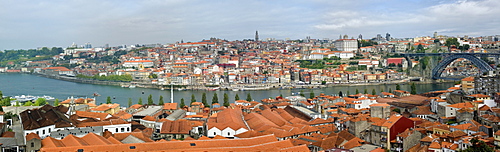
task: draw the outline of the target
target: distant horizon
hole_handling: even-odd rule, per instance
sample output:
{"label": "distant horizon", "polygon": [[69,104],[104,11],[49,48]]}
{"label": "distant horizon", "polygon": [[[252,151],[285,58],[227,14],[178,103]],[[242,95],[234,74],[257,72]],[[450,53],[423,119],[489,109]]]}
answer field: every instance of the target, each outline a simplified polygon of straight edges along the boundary
{"label": "distant horizon", "polygon": [[217,1],[205,1],[201,0],[183,1],[168,0],[162,1],[99,1],[95,0],[81,1],[56,1],[52,0],[40,1],[19,0],[17,1],[2,1],[0,8],[0,20],[4,21],[0,26],[0,50],[25,49],[47,46],[54,46],[67,47],[74,42],[78,44],[91,43],[95,46],[103,46],[107,43],[111,46],[138,44],[174,43],[181,40],[192,42],[215,37],[231,40],[253,39],[256,29],[261,39],[272,38],[278,38],[303,39],[310,35],[313,39],[336,38],[340,35],[348,35],[356,38],[360,33],[365,37],[372,37],[381,34],[389,33],[394,37],[410,37],[429,36],[436,32],[440,35],[447,35],[451,36],[464,35],[474,36],[487,35],[500,31],[500,20],[494,20],[500,12],[500,1],[492,0],[436,0],[402,1],[395,0],[379,1],[366,0],[354,1],[333,0],[253,1],[231,1],[227,0]]}
{"label": "distant horizon", "polygon": [[[213,38],[230,41],[255,40],[253,39],[255,38],[249,38],[232,40],[224,39],[226,38],[210,37],[212,38],[197,40],[199,41],[194,41],[179,40],[179,41],[167,43],[143,43],[127,44],[113,45],[109,45],[109,47],[116,47],[125,45],[129,47],[129,46],[134,45],[139,45],[158,44],[166,45],[169,44],[174,44],[181,41],[184,41],[184,43],[188,43],[199,42]],[[62,48],[67,48],[71,46],[73,44],[71,44],[67,46],[40,46],[32,48],[24,48],[10,49],[6,49],[0,50],[0,51],[13,50],[22,50],[37,49],[45,47],[49,48],[49,49],[53,47]],[[290,39],[292,38],[259,38],[259,41],[269,41],[266,39],[283,40],[287,40],[285,39],[294,40],[303,40],[307,38]],[[460,36],[460,35],[455,36],[443,35],[442,36],[448,37],[452,37],[456,38],[465,36],[472,37],[478,37],[495,36],[499,34],[495,34],[493,35],[486,35],[476,36],[464,35]],[[86,43],[90,43],[92,46],[92,48],[104,48],[104,45],[106,45],[106,43],[101,46],[102,45],[95,45],[91,42],[85,42],[80,44],[78,43],[74,43],[79,47]],[[328,39],[331,40],[336,40],[339,38],[317,38],[311,37],[311,39],[320,40]],[[412,37],[398,38],[393,37],[391,38],[398,39],[412,39],[416,37]],[[376,38],[376,34],[374,37],[367,38],[363,38],[363,40],[367,40],[371,39]],[[416,36],[419,37],[432,37],[431,35],[427,35],[425,36]],[[347,35],[350,37],[348,38],[354,37],[352,38],[357,39],[358,34],[356,37]],[[385,33],[380,35],[385,38]],[[365,37],[364,34],[363,37]]]}

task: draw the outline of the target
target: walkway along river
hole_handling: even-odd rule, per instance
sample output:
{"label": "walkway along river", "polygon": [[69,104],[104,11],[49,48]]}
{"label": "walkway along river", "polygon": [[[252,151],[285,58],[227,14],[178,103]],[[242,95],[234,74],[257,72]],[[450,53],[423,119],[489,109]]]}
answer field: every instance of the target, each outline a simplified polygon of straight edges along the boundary
{"label": "walkway along river", "polygon": [[[147,97],[151,94],[155,103],[158,103],[159,95],[163,96],[164,102],[170,102],[170,89],[163,90],[142,88],[123,88],[119,86],[96,85],[64,81],[27,74],[11,73],[0,73],[0,89],[4,96],[29,95],[40,96],[46,95],[55,97],[60,100],[64,100],[71,96],[78,97],[87,97],[92,98],[94,93],[100,94],[101,96],[96,97],[97,104],[106,102],[106,97],[110,96],[113,102],[118,103],[125,107],[128,103],[128,99],[131,98],[133,103],[137,103],[140,97],[147,104]],[[278,90],[280,89],[270,90],[242,91],[216,91],[194,90],[178,91],[174,89],[174,102],[180,103],[180,99],[184,98],[186,105],[191,101],[191,95],[194,94],[197,101],[201,101],[201,97],[203,93],[207,93],[207,101],[211,102],[214,94],[217,93],[220,104],[223,102],[223,97],[224,93],[228,94],[231,103],[237,93],[242,100],[246,99],[248,93],[253,99],[259,101],[264,98],[275,97],[280,95],[287,96],[302,91],[305,96],[309,97],[310,91],[317,95],[321,93],[330,94],[338,94],[341,90],[344,94],[348,92],[354,94],[357,88],[361,94],[366,89],[368,93],[372,93],[373,88],[376,92],[380,92],[382,88],[384,91],[395,90],[396,85],[392,84],[385,85],[372,85],[338,86],[316,89],[294,89]],[[453,86],[453,82],[433,84],[416,84],[417,92],[421,93],[438,90],[444,90]],[[402,90],[410,91],[410,85],[404,84],[400,86]]]}

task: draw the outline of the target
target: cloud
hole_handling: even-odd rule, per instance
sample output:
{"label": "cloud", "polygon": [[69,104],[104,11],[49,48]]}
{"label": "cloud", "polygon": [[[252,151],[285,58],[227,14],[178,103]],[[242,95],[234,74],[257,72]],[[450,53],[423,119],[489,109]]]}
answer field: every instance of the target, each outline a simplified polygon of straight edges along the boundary
{"label": "cloud", "polygon": [[96,0],[49,0],[41,1],[19,0],[13,1],[1,0],[0,10],[0,50],[7,49],[32,48],[43,46],[68,46],[74,42],[78,44],[90,42],[95,46],[101,46],[107,43],[112,46],[126,44],[161,43],[171,43],[182,40],[189,41],[197,41],[214,37],[232,40],[251,38],[257,29],[262,39],[269,38],[283,39],[288,38],[297,39],[309,36],[316,38],[335,38],[340,34],[356,35],[361,34],[368,38],[379,33],[389,32],[395,37],[412,37],[422,35],[430,35],[437,30],[439,34],[460,35],[494,35],[499,29],[500,20],[496,20],[500,3],[494,0],[460,1],[443,1],[433,0],[411,1],[389,0],[364,0],[356,1],[334,0],[317,0],[307,1],[303,0],[275,1],[223,0],[217,1],[195,0],[188,1],[176,0],[145,0],[141,1],[121,0],[100,1]]}
{"label": "cloud", "polygon": [[[435,3],[425,3],[425,6],[421,8],[414,8],[410,6],[407,8],[402,8],[389,12],[382,10],[378,10],[376,6],[371,9],[343,10],[335,10],[323,16],[324,22],[313,26],[318,30],[327,33],[333,33],[337,34],[348,33],[367,33],[373,36],[377,33],[384,32],[391,32],[395,35],[400,35],[403,37],[410,37],[424,35],[429,35],[434,31],[443,32],[439,34],[462,35],[473,35],[477,36],[486,35],[495,35],[491,29],[499,29],[500,20],[493,20],[500,11],[497,9],[500,5],[500,1],[488,0],[482,0],[480,1],[458,1]],[[399,4],[393,4],[396,6]]]}

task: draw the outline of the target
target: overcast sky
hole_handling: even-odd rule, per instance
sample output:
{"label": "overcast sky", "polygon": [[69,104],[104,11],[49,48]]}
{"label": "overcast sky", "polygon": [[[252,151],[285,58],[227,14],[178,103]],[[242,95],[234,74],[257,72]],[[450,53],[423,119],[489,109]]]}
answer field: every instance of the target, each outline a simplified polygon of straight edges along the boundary
{"label": "overcast sky", "polygon": [[253,39],[257,29],[261,39],[269,38],[284,39],[302,39],[308,36],[318,39],[328,38],[337,39],[340,34],[346,34],[350,37],[356,37],[361,33],[365,39],[374,37],[379,34],[389,33],[396,38],[423,36],[430,36],[436,31],[441,35],[459,36],[467,35],[471,36],[496,35],[500,29],[500,0],[471,0],[467,1],[445,0],[288,0],[252,0],[246,1],[240,0],[84,0],[0,0],[0,50],[11,49],[25,49],[45,46],[49,47],[58,46],[65,47],[69,46],[74,42],[79,45],[89,42],[95,47],[107,44],[111,46],[135,44],[170,43],[182,40],[194,42],[213,37],[231,40]]}

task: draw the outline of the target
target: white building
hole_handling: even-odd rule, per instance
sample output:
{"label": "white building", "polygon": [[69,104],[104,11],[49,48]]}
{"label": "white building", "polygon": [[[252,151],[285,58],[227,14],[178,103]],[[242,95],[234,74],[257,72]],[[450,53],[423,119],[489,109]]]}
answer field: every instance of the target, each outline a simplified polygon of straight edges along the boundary
{"label": "white building", "polygon": [[134,67],[138,68],[147,67],[152,67],[153,65],[153,61],[149,60],[138,60],[136,61],[126,61],[123,63],[123,67],[127,67],[129,68]]}
{"label": "white building", "polygon": [[337,49],[337,50],[342,51],[357,51],[358,49],[358,41],[355,39],[337,39],[334,44]]}

